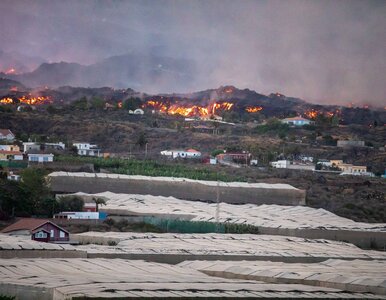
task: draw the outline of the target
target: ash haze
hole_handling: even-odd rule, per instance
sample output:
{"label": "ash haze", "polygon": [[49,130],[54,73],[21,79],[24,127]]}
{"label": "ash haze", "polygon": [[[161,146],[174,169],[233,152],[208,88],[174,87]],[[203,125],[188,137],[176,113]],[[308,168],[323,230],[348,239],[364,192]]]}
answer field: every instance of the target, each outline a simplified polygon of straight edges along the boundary
{"label": "ash haze", "polygon": [[[84,1],[38,0],[34,1],[2,0],[0,4],[2,15],[0,19],[0,49],[7,53],[17,53],[22,56],[38,57],[49,62],[74,62],[86,65],[97,63],[108,57],[130,53],[138,55],[138,64],[149,64],[149,59],[154,56],[177,59],[181,62],[188,62],[189,67],[180,69],[185,80],[152,82],[143,75],[138,82],[128,82],[126,86],[147,92],[188,92],[230,84],[240,88],[249,88],[265,94],[278,91],[284,94],[323,104],[353,102],[384,106],[386,97],[385,81],[386,77],[386,1],[338,1],[334,0],[306,1],[299,0],[277,1],[236,1],[232,0],[178,1]],[[154,66],[164,73],[179,71],[166,69],[160,62]]]}

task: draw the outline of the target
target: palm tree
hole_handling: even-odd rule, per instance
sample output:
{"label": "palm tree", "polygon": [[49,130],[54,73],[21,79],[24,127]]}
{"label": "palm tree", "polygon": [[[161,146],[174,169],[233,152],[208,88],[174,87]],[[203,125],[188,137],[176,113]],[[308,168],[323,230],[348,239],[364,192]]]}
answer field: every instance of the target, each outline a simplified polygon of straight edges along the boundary
{"label": "palm tree", "polygon": [[96,198],[94,197],[91,199],[95,202],[96,206],[96,212],[100,211],[99,210],[99,205],[106,205],[106,202],[104,198],[99,198],[101,197]]}

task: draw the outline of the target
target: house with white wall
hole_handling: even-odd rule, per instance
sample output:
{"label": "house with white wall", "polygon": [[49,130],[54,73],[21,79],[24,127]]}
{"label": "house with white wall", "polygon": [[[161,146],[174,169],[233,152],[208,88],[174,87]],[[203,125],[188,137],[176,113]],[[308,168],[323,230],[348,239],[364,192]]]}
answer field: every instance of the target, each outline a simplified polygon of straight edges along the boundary
{"label": "house with white wall", "polygon": [[45,163],[49,163],[53,162],[54,154],[50,153],[49,154],[43,153],[29,153],[28,156],[28,161],[30,162]]}
{"label": "house with white wall", "polygon": [[314,122],[308,119],[307,119],[300,117],[293,117],[291,118],[286,118],[280,121],[283,122],[281,123],[287,124],[291,126],[301,126],[313,124]]}
{"label": "house with white wall", "polygon": [[160,152],[161,154],[161,155],[169,157],[174,159],[177,158],[198,158],[202,155],[200,151],[193,149],[181,150],[175,149],[173,150],[165,150]]}
{"label": "house with white wall", "polygon": [[77,149],[77,154],[83,156],[91,156],[100,157],[101,155],[101,150],[96,144],[84,143],[74,143],[73,146],[75,146]]}
{"label": "house with white wall", "polygon": [[10,131],[12,130],[6,129],[0,129],[0,140],[5,141],[13,141],[15,139],[15,135]]}

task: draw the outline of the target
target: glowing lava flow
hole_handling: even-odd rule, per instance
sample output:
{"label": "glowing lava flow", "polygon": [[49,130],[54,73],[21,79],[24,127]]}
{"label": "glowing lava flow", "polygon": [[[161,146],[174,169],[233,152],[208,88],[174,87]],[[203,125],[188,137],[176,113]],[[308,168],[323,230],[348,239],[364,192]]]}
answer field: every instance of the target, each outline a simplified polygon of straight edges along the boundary
{"label": "glowing lava flow", "polygon": [[152,108],[160,112],[165,113],[172,115],[179,115],[187,117],[197,116],[202,117],[207,117],[211,115],[215,115],[219,111],[226,111],[231,110],[234,104],[229,102],[223,102],[219,103],[215,102],[211,104],[206,107],[197,105],[189,106],[183,106],[174,104],[169,106],[161,102],[153,100],[149,100],[142,106],[145,108]]}

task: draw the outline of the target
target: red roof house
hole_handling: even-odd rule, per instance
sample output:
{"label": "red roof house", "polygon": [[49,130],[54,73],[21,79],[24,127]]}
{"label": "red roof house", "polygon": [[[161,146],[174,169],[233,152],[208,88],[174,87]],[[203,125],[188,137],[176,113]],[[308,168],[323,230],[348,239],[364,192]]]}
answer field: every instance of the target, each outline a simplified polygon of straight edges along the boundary
{"label": "red roof house", "polygon": [[42,219],[28,218],[24,218],[5,228],[0,232],[12,235],[31,235],[31,239],[36,241],[58,243],[65,242],[69,242],[69,232],[48,220]]}

